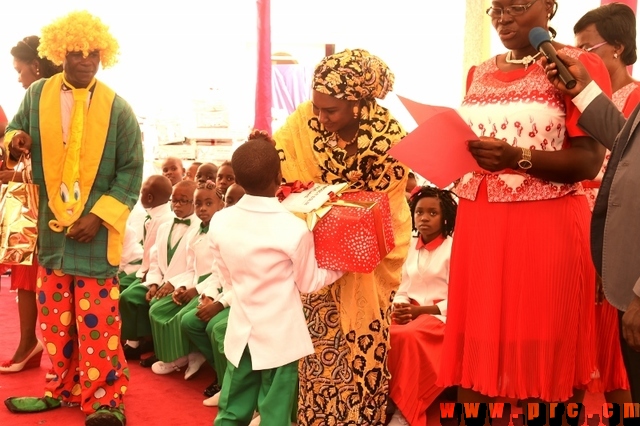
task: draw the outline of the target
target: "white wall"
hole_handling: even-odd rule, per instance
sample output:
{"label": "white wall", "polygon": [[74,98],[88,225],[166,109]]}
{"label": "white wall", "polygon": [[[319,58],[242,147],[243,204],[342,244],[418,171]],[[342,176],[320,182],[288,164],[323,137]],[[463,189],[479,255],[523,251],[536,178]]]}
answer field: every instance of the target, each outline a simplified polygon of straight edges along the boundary
{"label": "white wall", "polygon": [[[112,29],[122,48],[121,61],[111,70],[101,71],[98,76],[112,86],[131,103],[138,114],[145,116],[161,114],[187,114],[191,106],[191,99],[208,87],[221,86],[226,91],[233,114],[232,119],[248,126],[252,123],[255,80],[255,0],[212,1],[186,0],[177,1],[123,0],[32,0],[28,2],[4,2],[3,7],[3,30],[0,34],[0,103],[9,116],[15,111],[24,93],[13,70],[9,50],[22,37],[38,33],[40,28],[56,17],[76,9],[86,9],[100,16]],[[449,0],[445,2],[406,0],[327,0],[321,2],[306,0],[272,0],[272,39],[274,51],[283,50],[293,54],[303,63],[314,65],[324,55],[324,43],[335,43],[337,49],[362,47],[383,58],[396,74],[396,93],[427,103],[457,106],[461,100],[463,76],[467,73],[462,67],[466,0]],[[552,25],[559,31],[558,41],[569,43],[573,41],[572,27],[576,20],[588,10],[599,5],[599,0],[560,0],[559,12]],[[412,121],[391,96],[386,103],[409,129]],[[492,53],[505,51],[492,31]],[[491,25],[487,16],[486,25]]]}

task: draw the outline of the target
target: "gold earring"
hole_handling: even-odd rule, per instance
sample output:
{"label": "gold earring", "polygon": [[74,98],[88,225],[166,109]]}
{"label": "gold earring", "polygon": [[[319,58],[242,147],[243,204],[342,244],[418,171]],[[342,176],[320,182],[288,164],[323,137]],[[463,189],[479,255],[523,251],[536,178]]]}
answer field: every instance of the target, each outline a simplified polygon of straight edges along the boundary
{"label": "gold earring", "polygon": [[353,110],[353,116],[354,118],[358,118],[359,114],[358,108],[356,107],[354,107]]}

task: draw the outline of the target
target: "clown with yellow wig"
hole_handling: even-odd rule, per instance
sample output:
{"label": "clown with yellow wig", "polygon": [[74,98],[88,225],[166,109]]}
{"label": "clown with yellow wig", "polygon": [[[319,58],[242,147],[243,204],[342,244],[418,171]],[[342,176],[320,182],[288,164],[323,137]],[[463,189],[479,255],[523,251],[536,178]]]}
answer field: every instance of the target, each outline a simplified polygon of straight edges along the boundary
{"label": "clown with yellow wig", "polygon": [[48,384],[43,398],[19,397],[9,398],[4,402],[11,411],[20,413],[45,411],[67,404],[78,404],[86,415],[85,425],[125,426],[123,399],[128,385],[128,370],[120,343],[120,319],[118,313],[119,288],[117,276],[127,218],[137,200],[142,180],[143,159],[140,128],[130,105],[106,85],[95,79],[99,66],[108,67],[116,62],[119,46],[102,20],[84,11],[69,13],[42,29],[39,54],[63,66],[63,72],[48,79],[41,79],[30,86],[17,113],[7,128],[5,143],[13,166],[23,156],[31,156],[33,181],[40,186],[38,260],[40,264],[37,290],[43,339],[57,377]]}

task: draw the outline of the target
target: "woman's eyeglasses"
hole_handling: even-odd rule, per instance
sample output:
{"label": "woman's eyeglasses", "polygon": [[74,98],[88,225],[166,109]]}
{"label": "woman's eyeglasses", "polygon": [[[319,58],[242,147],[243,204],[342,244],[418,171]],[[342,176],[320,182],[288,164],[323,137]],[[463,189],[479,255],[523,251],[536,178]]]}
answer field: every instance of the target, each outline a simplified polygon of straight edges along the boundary
{"label": "woman's eyeglasses", "polygon": [[586,52],[590,52],[594,50],[607,44],[609,43],[605,41],[597,44],[591,47],[582,49]]}
{"label": "woman's eyeglasses", "polygon": [[512,16],[519,16],[524,14],[537,0],[534,0],[524,5],[514,5],[503,8],[497,8],[491,7],[486,10],[487,15],[488,15],[492,18],[502,18],[503,14],[506,14]]}

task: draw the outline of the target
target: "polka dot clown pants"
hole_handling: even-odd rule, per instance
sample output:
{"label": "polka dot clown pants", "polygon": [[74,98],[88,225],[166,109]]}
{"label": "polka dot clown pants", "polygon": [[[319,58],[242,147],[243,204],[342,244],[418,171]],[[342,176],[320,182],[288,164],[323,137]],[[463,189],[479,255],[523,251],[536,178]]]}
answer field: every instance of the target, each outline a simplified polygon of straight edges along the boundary
{"label": "polka dot clown pants", "polygon": [[78,403],[86,414],[91,414],[102,406],[123,408],[123,396],[127,389],[129,374],[120,341],[120,332],[121,324],[118,310],[119,294],[118,278],[100,279],[68,275],[58,270],[47,269],[40,267],[37,284],[37,295],[40,308],[39,316],[45,347],[49,354],[57,377],[46,385],[45,394],[71,403]]}

